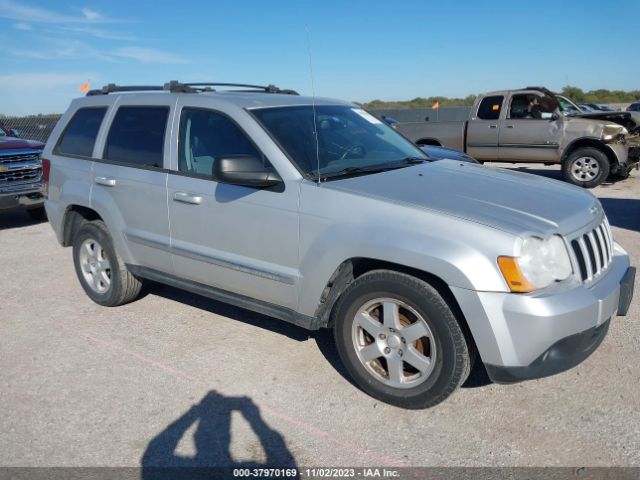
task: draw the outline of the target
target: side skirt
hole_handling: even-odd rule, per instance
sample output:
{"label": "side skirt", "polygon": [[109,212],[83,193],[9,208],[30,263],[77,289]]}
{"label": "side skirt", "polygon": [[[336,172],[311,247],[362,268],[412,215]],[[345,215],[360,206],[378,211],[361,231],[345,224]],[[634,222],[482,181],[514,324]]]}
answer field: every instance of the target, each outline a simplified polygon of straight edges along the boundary
{"label": "side skirt", "polygon": [[137,276],[168,285],[199,295],[282,320],[309,330],[316,330],[322,327],[320,319],[301,314],[289,308],[250,298],[246,296],[230,292],[155,270],[136,265],[126,265],[130,272]]}

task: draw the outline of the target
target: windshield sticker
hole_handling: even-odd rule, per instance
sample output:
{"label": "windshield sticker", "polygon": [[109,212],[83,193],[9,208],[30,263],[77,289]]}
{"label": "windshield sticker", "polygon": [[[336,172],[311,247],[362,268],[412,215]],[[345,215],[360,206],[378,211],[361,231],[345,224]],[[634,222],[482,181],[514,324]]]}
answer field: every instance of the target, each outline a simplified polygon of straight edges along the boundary
{"label": "windshield sticker", "polygon": [[373,124],[382,124],[382,122],[378,119],[369,113],[362,109],[356,108],[352,108],[353,111],[366,120],[370,123]]}

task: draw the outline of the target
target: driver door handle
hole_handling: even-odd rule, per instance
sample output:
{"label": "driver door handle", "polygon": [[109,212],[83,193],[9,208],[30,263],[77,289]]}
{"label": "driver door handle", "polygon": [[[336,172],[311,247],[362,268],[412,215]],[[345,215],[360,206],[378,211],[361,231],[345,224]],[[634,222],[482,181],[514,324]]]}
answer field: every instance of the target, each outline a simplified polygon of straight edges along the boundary
{"label": "driver door handle", "polygon": [[97,184],[110,187],[114,187],[116,184],[116,180],[112,178],[109,178],[101,176],[98,176],[94,178],[94,182]]}
{"label": "driver door handle", "polygon": [[202,203],[202,196],[185,192],[178,191],[173,194],[173,200],[183,203],[198,205]]}
{"label": "driver door handle", "polygon": [[491,125],[489,125],[488,128],[492,129],[496,129],[497,127],[497,125],[493,124]]}

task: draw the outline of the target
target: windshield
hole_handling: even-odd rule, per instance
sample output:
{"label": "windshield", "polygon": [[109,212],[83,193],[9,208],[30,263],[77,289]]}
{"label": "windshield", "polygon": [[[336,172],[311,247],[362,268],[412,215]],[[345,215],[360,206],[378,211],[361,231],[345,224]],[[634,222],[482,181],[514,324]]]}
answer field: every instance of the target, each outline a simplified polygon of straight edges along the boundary
{"label": "windshield", "polygon": [[364,174],[363,170],[378,171],[408,159],[428,160],[427,156],[393,129],[362,109],[348,105],[315,106],[315,120],[313,105],[253,109],[251,112],[279,144],[302,172],[315,180],[335,177],[337,173],[357,170]]}
{"label": "windshield", "polygon": [[555,95],[559,103],[561,112],[565,115],[575,115],[583,112],[577,105],[567,98],[563,96]]}

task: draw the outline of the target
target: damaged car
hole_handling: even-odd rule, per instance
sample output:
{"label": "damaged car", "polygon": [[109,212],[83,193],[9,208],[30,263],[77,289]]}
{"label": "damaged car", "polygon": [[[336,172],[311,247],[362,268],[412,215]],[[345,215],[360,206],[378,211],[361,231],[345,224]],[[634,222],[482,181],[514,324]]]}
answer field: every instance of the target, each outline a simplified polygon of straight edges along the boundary
{"label": "damaged car", "polygon": [[397,124],[396,129],[416,144],[445,146],[462,150],[479,161],[544,163],[548,165],[561,164],[564,179],[578,186],[593,188],[611,177],[626,178],[633,168],[637,168],[640,160],[640,112],[584,112],[569,100],[541,87],[528,87],[520,90],[509,90],[487,93],[478,97],[471,110],[469,119],[462,122],[414,122]]}

